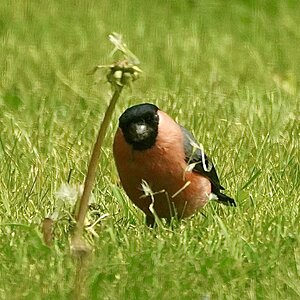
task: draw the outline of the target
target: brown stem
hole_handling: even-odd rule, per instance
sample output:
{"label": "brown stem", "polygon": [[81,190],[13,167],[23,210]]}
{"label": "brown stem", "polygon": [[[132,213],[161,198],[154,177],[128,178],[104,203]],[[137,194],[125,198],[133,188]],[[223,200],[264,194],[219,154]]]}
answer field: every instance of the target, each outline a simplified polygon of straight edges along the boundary
{"label": "brown stem", "polygon": [[83,193],[79,203],[79,207],[77,212],[75,216],[76,222],[76,233],[81,236],[84,226],[84,222],[88,208],[89,200],[93,186],[95,180],[98,163],[101,151],[101,147],[113,112],[117,101],[124,86],[116,86],[115,91],[112,97],[109,105],[107,109],[99,130],[96,142],[94,146],[85,181]]}
{"label": "brown stem", "polygon": [[53,243],[53,229],[54,221],[50,218],[45,218],[42,223],[42,230],[44,241],[45,244],[49,247],[51,247]]}
{"label": "brown stem", "polygon": [[75,212],[76,226],[75,230],[72,236],[71,246],[73,251],[73,254],[77,262],[74,286],[74,299],[86,299],[86,286],[87,272],[91,256],[91,249],[84,240],[82,236],[86,214],[87,213],[89,200],[95,179],[99,159],[101,152],[101,147],[113,112],[117,101],[124,86],[116,86],[115,91],[112,97],[99,130],[96,142],[94,146],[85,181],[83,194],[79,202],[79,209]]}

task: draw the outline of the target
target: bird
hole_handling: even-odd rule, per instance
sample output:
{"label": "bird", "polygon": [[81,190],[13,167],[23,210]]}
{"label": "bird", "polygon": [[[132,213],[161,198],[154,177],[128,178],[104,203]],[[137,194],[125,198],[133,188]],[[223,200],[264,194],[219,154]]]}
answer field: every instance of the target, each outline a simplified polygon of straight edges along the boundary
{"label": "bird", "polygon": [[127,195],[136,206],[143,211],[146,216],[147,226],[154,227],[156,218],[170,220],[174,217],[180,219],[190,217],[202,208],[212,199],[229,206],[236,206],[235,200],[221,192],[225,189],[220,183],[215,167],[210,159],[204,152],[203,148],[196,140],[192,133],[178,123],[166,113],[150,102],[132,106],[126,109],[119,118],[119,125],[113,141],[113,155],[121,183]]}

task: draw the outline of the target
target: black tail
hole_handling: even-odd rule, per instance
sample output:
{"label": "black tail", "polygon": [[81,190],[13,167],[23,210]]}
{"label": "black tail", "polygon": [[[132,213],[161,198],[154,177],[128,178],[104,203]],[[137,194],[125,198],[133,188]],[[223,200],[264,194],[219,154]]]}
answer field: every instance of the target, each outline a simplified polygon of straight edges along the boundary
{"label": "black tail", "polygon": [[217,201],[223,204],[228,206],[232,206],[236,207],[236,203],[234,199],[229,197],[229,196],[226,195],[221,193],[218,193],[217,195],[218,199]]}

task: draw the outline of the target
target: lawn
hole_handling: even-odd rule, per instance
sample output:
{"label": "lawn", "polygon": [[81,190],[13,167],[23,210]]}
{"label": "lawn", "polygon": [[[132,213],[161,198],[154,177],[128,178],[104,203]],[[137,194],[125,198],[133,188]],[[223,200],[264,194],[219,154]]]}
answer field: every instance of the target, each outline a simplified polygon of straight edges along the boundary
{"label": "lawn", "polygon": [[[76,266],[70,252],[70,238],[72,206],[55,196],[62,183],[79,184],[84,181],[91,151],[99,125],[109,101],[111,91],[102,73],[92,76],[86,75],[96,64],[110,64],[112,46],[106,38],[113,31],[121,33],[132,51],[138,56],[144,73],[131,89],[127,88],[122,95],[107,134],[93,193],[95,201],[89,212],[89,223],[103,217],[94,228],[97,235],[85,234],[94,251],[88,267],[86,285],[87,299],[300,299],[300,217],[299,210],[300,156],[299,152],[300,126],[299,94],[300,90],[300,13],[298,1],[224,1],[220,0],[150,1],[127,0],[111,1],[28,1],[15,0],[0,2],[0,233],[0,299],[72,299]],[[154,229],[145,227],[143,214],[133,207],[120,186],[112,155],[112,141],[120,113],[131,104],[153,102],[194,133],[214,162],[227,193],[236,199],[238,207],[230,208],[211,202],[199,213],[191,218]],[[54,214],[59,216],[55,226],[55,240],[51,249],[44,245],[41,232],[42,220]]]}

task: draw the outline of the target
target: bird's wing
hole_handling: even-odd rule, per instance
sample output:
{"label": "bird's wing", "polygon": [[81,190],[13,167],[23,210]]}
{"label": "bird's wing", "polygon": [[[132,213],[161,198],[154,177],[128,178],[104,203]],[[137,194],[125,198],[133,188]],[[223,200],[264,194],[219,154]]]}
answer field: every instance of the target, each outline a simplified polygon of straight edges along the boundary
{"label": "bird's wing", "polygon": [[200,146],[195,139],[192,133],[182,126],[180,126],[181,128],[184,139],[184,148],[186,160],[189,166],[191,166],[192,171],[197,172],[206,177],[211,181],[212,185],[212,192],[216,194],[220,194],[220,190],[224,190],[219,181],[218,175],[212,162],[208,156],[204,152],[203,147]]}

